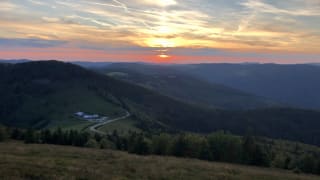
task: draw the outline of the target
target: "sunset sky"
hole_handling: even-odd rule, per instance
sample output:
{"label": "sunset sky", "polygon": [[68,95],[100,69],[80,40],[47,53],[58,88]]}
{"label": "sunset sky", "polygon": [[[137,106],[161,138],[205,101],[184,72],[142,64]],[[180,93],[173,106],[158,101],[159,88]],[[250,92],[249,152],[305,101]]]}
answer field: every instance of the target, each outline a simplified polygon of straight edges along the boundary
{"label": "sunset sky", "polygon": [[54,59],[72,61],[112,61],[116,62],[125,61],[164,62],[177,63],[224,62],[262,62],[297,63],[320,62],[320,0],[44,0],[0,0],[0,59]]}

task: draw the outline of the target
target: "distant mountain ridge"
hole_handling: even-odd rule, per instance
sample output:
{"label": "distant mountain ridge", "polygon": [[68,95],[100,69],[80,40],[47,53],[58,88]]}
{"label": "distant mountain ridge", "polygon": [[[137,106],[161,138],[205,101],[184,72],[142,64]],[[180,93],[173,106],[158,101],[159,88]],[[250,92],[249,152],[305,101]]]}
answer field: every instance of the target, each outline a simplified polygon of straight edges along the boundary
{"label": "distant mountain ridge", "polygon": [[213,83],[219,83],[250,93],[268,98],[280,102],[290,104],[290,105],[302,108],[307,108],[320,109],[320,68],[319,66],[304,64],[283,65],[275,64],[195,64],[193,65],[183,65],[176,67],[178,69],[184,72],[186,72]]}
{"label": "distant mountain ridge", "polygon": [[188,131],[202,133],[207,133],[220,130],[225,130],[236,134],[243,135],[249,130],[256,135],[293,140],[320,145],[320,112],[316,111],[285,108],[270,108],[257,110],[237,111],[230,111],[201,107],[185,103],[181,101],[173,99],[137,85],[96,73],[72,64],[53,61],[44,61],[40,62],[31,62],[12,65],[8,64],[0,64],[0,122],[11,126],[43,128],[53,124],[63,125],[71,121],[75,122],[70,114],[80,109],[86,109],[91,112],[94,111],[105,111],[114,115],[121,114],[124,109],[128,110],[136,120],[140,122],[146,130],[151,130],[167,128],[178,131]]}
{"label": "distant mountain ridge", "polygon": [[[70,62],[70,63],[81,66],[81,67],[90,68],[103,68],[108,66],[114,63],[112,62],[95,62],[79,61],[74,61]],[[0,58],[0,63],[16,64],[19,63],[31,62],[35,60],[21,59],[4,60],[2,60]],[[48,61],[47,59],[46,61]]]}
{"label": "distant mountain ridge", "polygon": [[167,66],[158,66],[146,64],[128,63],[125,64],[121,63],[116,63],[102,69],[100,67],[99,71],[110,76],[140,85],[160,93],[189,103],[193,103],[204,106],[209,106],[214,108],[242,110],[243,109],[249,109],[273,107],[285,106],[279,103],[273,102],[265,98],[257,96],[215,83],[209,83],[192,75],[175,70]]}
{"label": "distant mountain ridge", "polygon": [[[131,71],[141,71],[141,67],[144,67],[143,71],[145,74],[157,72],[157,68],[162,67],[162,72],[165,69],[172,69],[186,73],[203,81],[206,81],[215,84],[220,84],[250,94],[260,97],[264,97],[272,102],[276,102],[300,108],[313,109],[320,109],[320,82],[320,68],[319,63],[305,64],[288,64],[284,65],[276,64],[267,64],[251,63],[229,64],[224,63],[214,64],[185,64],[187,65],[172,64],[165,65],[141,63],[133,63],[85,62],[71,62],[83,67],[91,69],[105,68],[111,66],[116,66],[121,65],[122,68],[127,66],[126,70],[130,68]],[[0,63],[15,63],[28,62],[29,60],[21,59],[23,60],[0,60]]]}
{"label": "distant mountain ridge", "polygon": [[32,60],[24,59],[19,59],[5,60],[0,59],[0,63],[7,63],[11,64],[22,63],[29,62]]}
{"label": "distant mountain ridge", "polygon": [[159,74],[159,72],[164,74],[171,71],[181,72],[182,74],[186,74],[201,80],[214,84],[218,84],[259,97],[263,97],[271,101],[293,107],[309,109],[320,109],[320,82],[320,66],[316,64],[275,64],[271,63],[267,64],[255,63],[241,63],[237,64],[223,63],[188,64],[158,65],[160,64],[147,64],[127,63],[125,64],[112,64],[109,68],[116,66],[147,74]]}

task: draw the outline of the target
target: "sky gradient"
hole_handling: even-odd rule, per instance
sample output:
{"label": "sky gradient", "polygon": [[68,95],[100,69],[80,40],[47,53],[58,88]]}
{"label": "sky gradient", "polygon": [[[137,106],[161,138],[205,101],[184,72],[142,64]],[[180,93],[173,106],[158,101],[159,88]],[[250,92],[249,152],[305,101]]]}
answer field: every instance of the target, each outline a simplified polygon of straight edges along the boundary
{"label": "sky gradient", "polygon": [[320,0],[181,0],[48,0],[44,1],[36,0],[0,0],[0,59],[55,59],[71,61],[134,61],[184,63],[219,62],[258,62],[297,63],[320,62]]}

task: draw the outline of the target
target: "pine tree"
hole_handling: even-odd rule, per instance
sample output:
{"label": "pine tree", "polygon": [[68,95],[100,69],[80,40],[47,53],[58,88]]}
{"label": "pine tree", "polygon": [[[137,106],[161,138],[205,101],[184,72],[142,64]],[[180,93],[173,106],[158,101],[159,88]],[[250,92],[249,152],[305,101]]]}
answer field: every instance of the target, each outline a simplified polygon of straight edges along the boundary
{"label": "pine tree", "polygon": [[3,140],[7,139],[8,135],[6,128],[4,126],[0,125],[0,142],[5,141]]}
{"label": "pine tree", "polygon": [[36,133],[35,130],[31,129],[28,129],[25,134],[24,138],[24,142],[27,143],[37,143]]}

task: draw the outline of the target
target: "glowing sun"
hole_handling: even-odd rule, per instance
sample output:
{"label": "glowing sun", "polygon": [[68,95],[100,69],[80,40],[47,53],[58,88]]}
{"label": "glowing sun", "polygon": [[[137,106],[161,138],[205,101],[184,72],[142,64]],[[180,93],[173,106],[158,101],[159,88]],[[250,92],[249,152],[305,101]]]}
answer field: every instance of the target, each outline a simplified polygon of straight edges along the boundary
{"label": "glowing sun", "polygon": [[160,54],[162,55],[159,55],[157,56],[164,59],[167,58],[171,57],[165,54]]}

